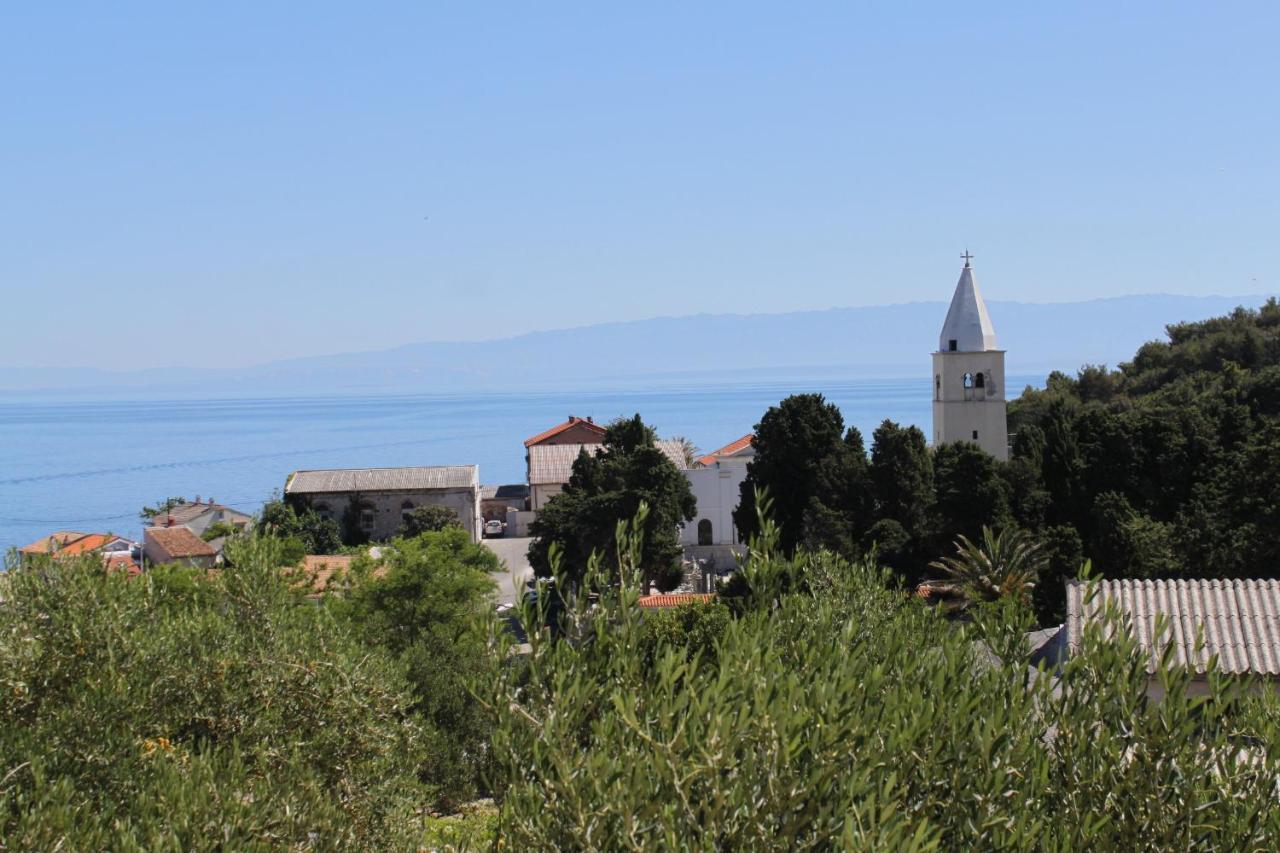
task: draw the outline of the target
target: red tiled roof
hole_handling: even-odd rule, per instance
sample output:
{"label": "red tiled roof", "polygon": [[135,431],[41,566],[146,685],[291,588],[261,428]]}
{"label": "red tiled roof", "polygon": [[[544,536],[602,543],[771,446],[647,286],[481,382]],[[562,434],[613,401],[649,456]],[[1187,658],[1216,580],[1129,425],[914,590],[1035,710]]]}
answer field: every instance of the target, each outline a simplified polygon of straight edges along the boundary
{"label": "red tiled roof", "polygon": [[183,526],[177,526],[168,528],[160,527],[147,529],[146,534],[154,541],[172,558],[179,558],[203,556],[217,556],[217,551],[188,528]]}
{"label": "red tiled roof", "polygon": [[101,548],[116,537],[109,533],[85,533],[73,531],[58,531],[18,550],[23,554],[40,554],[55,553],[59,556],[70,556],[84,554]]}
{"label": "red tiled roof", "polygon": [[707,602],[713,600],[716,596],[711,593],[684,593],[680,594],[660,594],[641,596],[636,603],[643,608],[657,608],[674,607],[692,603]]}
{"label": "red tiled roof", "polygon": [[572,427],[580,425],[601,436],[607,432],[605,428],[585,419],[571,416],[569,420],[534,436],[524,441],[524,446],[529,447],[553,437],[567,430]]}
{"label": "red tiled roof", "polygon": [[117,552],[105,554],[103,558],[105,568],[109,571],[123,571],[131,577],[135,576],[141,573],[141,569],[128,552]]}
{"label": "red tiled roof", "polygon": [[698,460],[698,464],[705,466],[709,466],[715,463],[718,457],[734,455],[752,445],[754,437],[754,434],[748,434],[715,451],[702,457]]}

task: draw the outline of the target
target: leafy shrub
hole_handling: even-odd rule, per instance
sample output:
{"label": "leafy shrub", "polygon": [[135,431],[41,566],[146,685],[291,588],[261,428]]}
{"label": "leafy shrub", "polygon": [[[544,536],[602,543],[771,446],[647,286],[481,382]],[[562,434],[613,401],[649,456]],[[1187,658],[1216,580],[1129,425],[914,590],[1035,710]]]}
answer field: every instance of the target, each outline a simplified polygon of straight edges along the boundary
{"label": "leafy shrub", "polygon": [[708,602],[695,602],[668,609],[658,610],[645,615],[634,654],[638,655],[646,667],[652,667],[661,653],[670,650],[682,651],[688,660],[703,658],[713,663],[716,655],[716,644],[730,622],[730,610],[725,604],[713,600]]}
{"label": "leafy shrub", "polygon": [[167,567],[134,578],[104,573],[95,560],[45,562],[9,571],[0,616],[0,807],[0,839],[20,849],[221,848],[406,844],[421,825],[414,810],[429,793],[416,778],[424,756],[424,733],[410,712],[410,696],[402,666],[389,656],[365,647],[329,612],[297,600],[278,575],[278,543],[257,538],[231,543],[236,569],[215,573]]}
{"label": "leafy shrub", "polygon": [[396,540],[384,550],[383,572],[353,571],[354,583],[343,599],[332,603],[332,608],[344,614],[367,644],[384,649],[404,666],[413,694],[412,709],[425,726],[422,776],[432,781],[437,796],[448,806],[481,793],[489,754],[490,720],[473,697],[475,682],[492,683],[494,664],[488,645],[488,618],[492,610],[493,583],[489,574],[502,568],[497,556],[487,548],[473,542],[461,527],[450,526],[412,539]]}
{"label": "leafy shrub", "polygon": [[[792,567],[747,565],[752,605],[715,642],[716,657],[690,656],[672,644],[649,664],[633,652],[655,628],[635,612],[633,592],[601,586],[598,606],[575,602],[564,641],[553,641],[529,620],[529,654],[495,688],[490,707],[499,710],[494,742],[501,783],[500,845],[514,849],[651,848],[738,849],[926,849],[939,847],[1101,849],[1271,848],[1280,829],[1276,696],[1271,689],[1252,695],[1213,675],[1207,697],[1191,698],[1188,675],[1165,664],[1158,676],[1167,695],[1158,705],[1148,701],[1146,668],[1129,640],[1106,642],[1095,628],[1057,681],[1044,671],[1028,671],[1019,653],[1029,614],[1012,602],[980,609],[973,623],[950,623],[890,585],[890,575],[872,565],[801,552]],[[798,576],[807,583],[784,588],[769,579]],[[778,562],[767,550],[753,549],[752,562]]]}

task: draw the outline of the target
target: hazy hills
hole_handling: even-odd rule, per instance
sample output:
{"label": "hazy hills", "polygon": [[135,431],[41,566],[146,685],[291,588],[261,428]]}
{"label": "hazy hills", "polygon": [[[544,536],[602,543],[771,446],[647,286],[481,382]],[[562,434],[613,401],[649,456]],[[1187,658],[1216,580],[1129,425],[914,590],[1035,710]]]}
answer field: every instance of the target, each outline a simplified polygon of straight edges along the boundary
{"label": "hazy hills", "polygon": [[[945,302],[916,303],[767,315],[722,314],[651,319],[532,333],[494,341],[408,344],[387,350],[300,358],[235,369],[191,369],[169,366],[123,373],[85,368],[0,368],[0,390],[12,392],[133,391],[247,395],[334,393],[372,391],[451,392],[607,386],[624,380],[629,384],[647,380],[666,385],[715,374],[772,377],[815,373],[884,378],[925,372],[947,307]],[[1166,324],[1224,314],[1239,305],[1257,306],[1265,296],[1202,297],[1146,295],[1052,304],[989,301],[989,310],[1011,374],[1075,369],[1084,363],[1115,363],[1128,359],[1144,341],[1162,336]]]}

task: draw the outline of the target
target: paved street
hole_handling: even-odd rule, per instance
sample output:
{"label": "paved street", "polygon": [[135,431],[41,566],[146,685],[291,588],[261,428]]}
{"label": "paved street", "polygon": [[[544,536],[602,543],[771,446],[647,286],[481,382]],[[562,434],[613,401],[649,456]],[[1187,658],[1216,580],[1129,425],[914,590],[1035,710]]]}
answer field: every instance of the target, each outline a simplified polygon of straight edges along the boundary
{"label": "paved street", "polygon": [[531,538],[497,538],[482,540],[484,545],[490,548],[503,562],[507,569],[500,573],[494,573],[492,577],[498,586],[498,604],[514,603],[525,582],[532,574],[526,556]]}

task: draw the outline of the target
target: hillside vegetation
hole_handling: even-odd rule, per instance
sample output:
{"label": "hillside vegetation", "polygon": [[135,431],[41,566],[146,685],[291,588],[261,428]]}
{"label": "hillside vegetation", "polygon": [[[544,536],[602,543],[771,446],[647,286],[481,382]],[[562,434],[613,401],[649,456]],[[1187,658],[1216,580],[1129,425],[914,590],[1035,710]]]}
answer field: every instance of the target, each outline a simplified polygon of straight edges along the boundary
{"label": "hillside vegetation", "polygon": [[1020,484],[1013,507],[1020,524],[1064,538],[1076,537],[1098,571],[1117,577],[1275,577],[1280,573],[1280,305],[1273,298],[1258,310],[1238,309],[1226,317],[1169,326],[1167,340],[1146,343],[1132,360],[1114,370],[1088,365],[1074,377],[1054,373],[1043,390],[1028,390],[1010,407],[1014,480]]}

